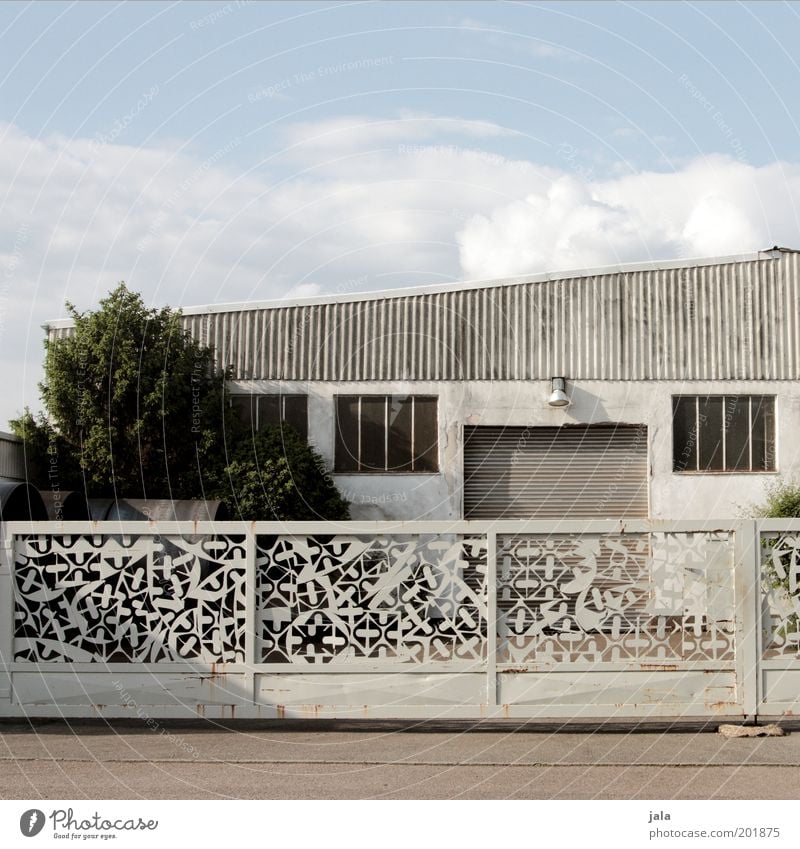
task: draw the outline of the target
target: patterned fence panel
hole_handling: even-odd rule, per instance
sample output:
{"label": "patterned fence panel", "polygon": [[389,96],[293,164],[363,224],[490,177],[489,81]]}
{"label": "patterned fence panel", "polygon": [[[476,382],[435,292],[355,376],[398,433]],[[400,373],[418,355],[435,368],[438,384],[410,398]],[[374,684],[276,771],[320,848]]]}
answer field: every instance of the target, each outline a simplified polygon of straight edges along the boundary
{"label": "patterned fence panel", "polygon": [[465,537],[454,535],[378,535],[372,536],[259,536],[257,551],[257,614],[260,660],[267,663],[324,664],[369,659],[409,664],[459,660],[482,661],[487,656],[487,540],[485,536]]}
{"label": "patterned fence panel", "polygon": [[762,583],[764,608],[762,641],[764,658],[791,658],[800,660],[800,532],[776,534],[761,533],[762,557]]}
{"label": "patterned fence panel", "polygon": [[735,623],[733,568],[733,540],[728,533],[688,533],[611,535],[504,536],[499,539],[498,592],[498,662],[516,664],[532,661],[575,662],[733,660]]}
{"label": "patterned fence panel", "polygon": [[150,534],[113,536],[99,535],[27,535],[15,539],[15,605],[14,660],[19,661],[48,662],[147,662],[197,660],[212,662],[232,662],[244,660],[245,568],[244,535],[201,537],[195,541],[177,536],[161,537]]}

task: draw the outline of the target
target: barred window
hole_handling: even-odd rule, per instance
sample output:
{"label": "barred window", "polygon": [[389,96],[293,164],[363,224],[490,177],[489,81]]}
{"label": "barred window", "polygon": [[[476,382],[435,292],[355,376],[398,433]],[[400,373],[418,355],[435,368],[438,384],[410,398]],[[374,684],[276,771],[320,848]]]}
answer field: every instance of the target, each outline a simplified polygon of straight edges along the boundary
{"label": "barred window", "polygon": [[293,426],[303,438],[307,440],[308,430],[307,395],[271,394],[231,395],[231,405],[238,413],[241,420],[254,431],[258,430],[267,425],[285,423]]}
{"label": "barred window", "polygon": [[710,396],[673,396],[673,471],[678,472],[759,472],[775,470],[775,430],[774,397],[755,395],[714,395]]}
{"label": "barred window", "polygon": [[335,472],[438,472],[438,443],[437,398],[425,396],[397,396],[381,395],[347,396],[336,396]]}

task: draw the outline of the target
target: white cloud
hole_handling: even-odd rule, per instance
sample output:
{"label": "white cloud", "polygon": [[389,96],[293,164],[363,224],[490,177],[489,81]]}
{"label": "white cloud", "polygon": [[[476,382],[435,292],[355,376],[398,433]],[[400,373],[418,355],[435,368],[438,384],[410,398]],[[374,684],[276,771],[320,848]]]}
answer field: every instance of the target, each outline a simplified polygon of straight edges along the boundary
{"label": "white cloud", "polygon": [[548,270],[571,269],[630,261],[733,254],[760,249],[776,244],[797,245],[800,202],[800,165],[779,163],[762,167],[749,166],[726,156],[697,159],[680,171],[667,173],[646,172],[597,183],[583,183],[571,175],[563,175],[545,190],[499,206],[468,221],[458,234],[461,265],[467,277],[478,279]]}
{"label": "white cloud", "polygon": [[495,138],[514,135],[513,131],[492,122],[440,116],[408,110],[400,110],[397,116],[381,120],[362,115],[344,116],[316,121],[307,121],[293,123],[279,130],[277,134],[279,141],[295,155],[306,158],[322,155],[332,157],[346,153],[375,149],[385,145],[399,146],[423,143],[441,139],[445,136],[478,139]]}
{"label": "white cloud", "polygon": [[611,135],[615,138],[625,140],[637,138],[641,135],[641,131],[636,128],[629,126],[622,126],[614,129]]}
{"label": "white cloud", "polygon": [[[40,378],[42,322],[63,315],[65,298],[87,309],[122,278],[153,304],[185,305],[368,290],[469,278],[482,278],[625,261],[738,252],[775,244],[797,244],[800,165],[749,166],[726,157],[698,159],[671,173],[644,173],[587,183],[566,164],[563,170],[498,155],[487,142],[504,136],[503,128],[466,121],[405,114],[400,120],[380,121],[361,118],[289,127],[280,139],[333,138],[339,133],[382,148],[376,153],[357,145],[354,154],[338,141],[282,160],[244,174],[234,163],[236,140],[203,160],[180,152],[177,144],[140,148],[57,137],[34,140],[14,126],[0,127],[0,351],[6,381],[0,404],[0,426],[24,404],[39,405],[34,383]],[[414,144],[401,149],[399,140],[412,138]]]}
{"label": "white cloud", "polygon": [[581,61],[584,57],[576,51],[548,42],[542,41],[522,33],[511,32],[503,30],[490,23],[467,17],[459,21],[459,27],[465,31],[479,33],[484,41],[493,47],[508,51],[527,54],[537,58],[573,61]]}

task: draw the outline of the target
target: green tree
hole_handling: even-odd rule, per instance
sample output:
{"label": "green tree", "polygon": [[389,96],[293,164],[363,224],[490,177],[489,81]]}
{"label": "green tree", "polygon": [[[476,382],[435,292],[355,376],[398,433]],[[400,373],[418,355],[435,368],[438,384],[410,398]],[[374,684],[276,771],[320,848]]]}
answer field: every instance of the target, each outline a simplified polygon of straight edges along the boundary
{"label": "green tree", "polygon": [[268,428],[254,435],[236,416],[230,406],[225,374],[214,369],[214,353],[182,328],[180,310],[146,308],[140,296],[121,283],[100,304],[99,310],[80,313],[70,303],[66,304],[75,327],[72,334],[46,341],[45,380],[39,385],[47,415],[34,416],[28,411],[11,423],[12,431],[24,440],[30,481],[44,490],[54,485],[54,467],[60,489],[84,489],[89,497],[200,499],[221,498],[235,517],[250,520],[346,519],[349,508],[326,472],[321,457],[289,426]]}
{"label": "green tree", "polygon": [[27,473],[30,482],[42,489],[81,490],[85,487],[79,460],[72,447],[41,413],[36,418],[27,408],[21,417],[10,422],[11,431],[23,440]]}
{"label": "green tree", "polygon": [[349,518],[349,503],[344,500],[330,477],[326,472],[322,458],[292,427],[284,424],[268,426],[255,433],[240,433],[233,442],[228,464],[224,470],[225,478],[215,495],[225,501],[235,518],[269,520],[341,520]]}
{"label": "green tree", "polygon": [[[198,343],[181,325],[181,313],[168,308],[147,310],[140,296],[121,283],[101,302],[98,311],[81,313],[67,303],[75,330],[70,336],[46,340],[45,379],[39,386],[48,417],[36,421],[28,413],[10,425],[25,441],[31,455],[30,474],[38,474],[47,461],[41,458],[41,445],[55,433],[63,450],[68,446],[78,461],[89,495],[117,495],[130,498],[188,498],[202,495],[206,474],[217,480],[224,465],[224,439],[232,419],[226,404],[224,376],[214,371],[212,350]],[[42,487],[48,483],[40,479],[34,482]]]}

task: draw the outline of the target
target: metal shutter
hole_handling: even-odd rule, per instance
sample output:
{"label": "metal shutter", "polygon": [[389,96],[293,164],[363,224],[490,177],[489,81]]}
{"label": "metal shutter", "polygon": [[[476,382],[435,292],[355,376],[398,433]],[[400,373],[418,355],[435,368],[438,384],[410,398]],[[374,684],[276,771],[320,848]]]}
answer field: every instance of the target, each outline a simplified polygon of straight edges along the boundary
{"label": "metal shutter", "polygon": [[511,427],[466,426],[464,430],[464,518],[601,518],[648,517],[648,499],[647,430],[645,426],[603,425],[599,426]]}

